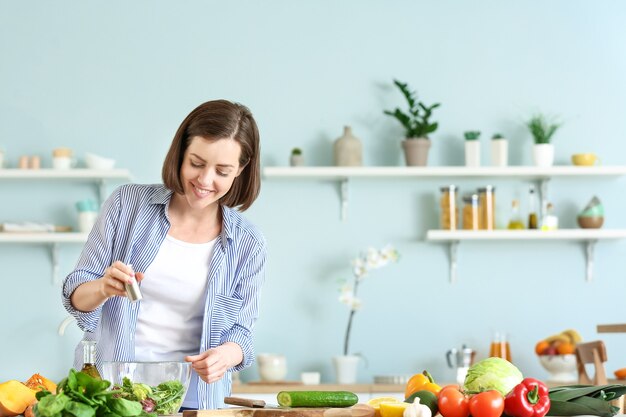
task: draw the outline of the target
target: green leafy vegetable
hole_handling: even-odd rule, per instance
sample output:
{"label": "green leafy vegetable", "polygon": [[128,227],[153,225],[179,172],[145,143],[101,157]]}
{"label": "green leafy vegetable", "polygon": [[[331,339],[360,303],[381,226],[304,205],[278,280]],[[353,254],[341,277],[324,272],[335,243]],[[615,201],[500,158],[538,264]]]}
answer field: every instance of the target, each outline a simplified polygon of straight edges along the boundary
{"label": "green leafy vegetable", "polygon": [[626,393],[626,386],[617,384],[594,386],[596,385],[578,385],[553,387],[549,391],[551,405],[548,415],[568,416],[581,415],[593,415],[605,417],[612,417],[620,410],[609,402],[617,399]]}
{"label": "green leafy vegetable", "polygon": [[470,367],[467,373],[464,383],[464,389],[467,393],[472,394],[490,390],[497,390],[504,396],[523,380],[523,376],[519,369],[507,360],[496,357],[491,357],[482,360]]}
{"label": "green leafy vegetable", "polygon": [[108,389],[111,385],[110,381],[96,379],[84,373],[71,369],[67,377],[58,384],[57,390],[58,394],[54,395],[50,391],[42,390],[35,395],[39,402],[32,408],[36,417],[133,417],[137,416],[146,417],[155,415],[144,412],[140,402],[128,400],[123,398],[116,398],[120,391]]}
{"label": "green leafy vegetable", "polygon": [[155,411],[158,415],[172,414],[176,414],[182,403],[185,389],[182,383],[177,380],[173,380],[162,383],[155,387],[151,387],[142,383],[134,383],[127,378],[124,378],[119,396],[131,400],[140,401],[143,406],[144,411],[148,412]]}

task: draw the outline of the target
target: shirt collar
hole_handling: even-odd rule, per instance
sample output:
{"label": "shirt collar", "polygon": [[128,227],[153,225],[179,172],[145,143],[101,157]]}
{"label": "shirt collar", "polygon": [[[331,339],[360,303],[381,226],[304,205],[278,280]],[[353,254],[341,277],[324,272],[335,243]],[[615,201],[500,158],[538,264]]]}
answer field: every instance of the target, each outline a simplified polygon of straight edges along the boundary
{"label": "shirt collar", "polygon": [[[220,204],[222,216],[222,231],[220,235],[221,244],[225,249],[233,239],[233,218],[232,209],[224,205]],[[168,205],[174,191],[167,189],[164,185],[156,188],[149,201],[150,204],[157,204]]]}

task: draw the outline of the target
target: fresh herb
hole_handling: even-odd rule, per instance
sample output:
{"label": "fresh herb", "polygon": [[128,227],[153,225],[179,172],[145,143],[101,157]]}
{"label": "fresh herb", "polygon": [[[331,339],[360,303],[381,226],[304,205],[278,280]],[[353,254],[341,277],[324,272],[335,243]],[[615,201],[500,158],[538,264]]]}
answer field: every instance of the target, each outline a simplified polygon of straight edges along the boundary
{"label": "fresh herb", "polygon": [[158,415],[177,414],[182,402],[185,389],[182,383],[177,380],[173,380],[162,383],[155,387],[152,387],[142,383],[134,383],[125,377],[119,394],[119,398],[124,398],[129,400],[138,401],[141,403],[144,412],[150,412],[155,411]]}
{"label": "fresh herb", "polygon": [[32,408],[36,417],[121,417],[154,416],[143,411],[141,403],[127,399],[117,397],[118,391],[109,389],[111,382],[104,380],[96,379],[85,373],[71,369],[67,377],[60,382],[57,388],[58,394],[54,395],[50,391],[44,390],[37,392],[36,396],[38,403]]}
{"label": "fresh herb", "polygon": [[545,116],[541,114],[537,114],[527,121],[526,125],[530,132],[533,138],[535,144],[549,144],[553,135],[554,135],[556,131],[561,125],[560,123],[556,123],[549,119]]}

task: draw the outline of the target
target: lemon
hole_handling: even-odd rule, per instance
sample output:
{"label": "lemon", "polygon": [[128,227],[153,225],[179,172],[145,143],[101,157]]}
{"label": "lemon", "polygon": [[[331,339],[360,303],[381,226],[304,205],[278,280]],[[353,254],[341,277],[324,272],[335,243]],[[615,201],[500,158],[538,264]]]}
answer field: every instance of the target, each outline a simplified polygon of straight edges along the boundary
{"label": "lemon", "polygon": [[381,402],[380,405],[380,413],[381,417],[403,417],[404,411],[410,404],[403,402]]}
{"label": "lemon", "polygon": [[373,417],[381,417],[380,406],[381,403],[397,403],[401,402],[400,400],[394,397],[378,397],[370,399],[367,403],[367,405],[371,406],[375,411],[375,416]]}

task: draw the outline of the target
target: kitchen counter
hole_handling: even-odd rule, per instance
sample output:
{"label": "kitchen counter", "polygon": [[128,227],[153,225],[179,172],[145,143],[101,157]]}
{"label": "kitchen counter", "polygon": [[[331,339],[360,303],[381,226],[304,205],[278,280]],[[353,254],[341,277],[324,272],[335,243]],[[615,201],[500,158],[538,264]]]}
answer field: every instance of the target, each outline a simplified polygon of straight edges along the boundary
{"label": "kitchen counter", "polygon": [[335,391],[347,391],[366,394],[379,393],[404,393],[405,385],[401,384],[347,384],[349,385],[330,384],[306,385],[294,382],[295,383],[241,383],[232,385],[232,394],[248,394],[253,393],[274,394],[280,391],[299,391],[312,390]]}

